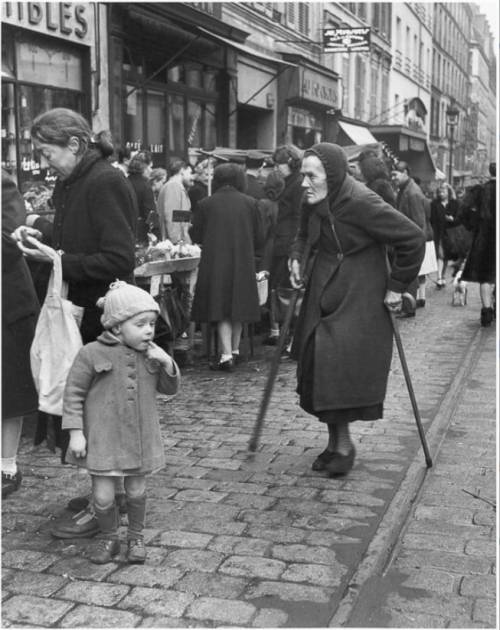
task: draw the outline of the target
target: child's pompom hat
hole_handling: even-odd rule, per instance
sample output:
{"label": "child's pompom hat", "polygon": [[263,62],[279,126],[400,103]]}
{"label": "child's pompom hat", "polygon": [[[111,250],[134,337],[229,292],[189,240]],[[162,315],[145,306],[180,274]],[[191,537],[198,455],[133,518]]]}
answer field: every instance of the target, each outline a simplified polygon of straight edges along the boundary
{"label": "child's pompom hat", "polygon": [[118,280],[110,284],[110,288],[104,297],[99,298],[96,305],[105,310],[100,320],[105,329],[109,329],[118,324],[140,313],[148,311],[153,311],[159,313],[160,309],[158,304],[150,294],[144,290],[136,286]]}

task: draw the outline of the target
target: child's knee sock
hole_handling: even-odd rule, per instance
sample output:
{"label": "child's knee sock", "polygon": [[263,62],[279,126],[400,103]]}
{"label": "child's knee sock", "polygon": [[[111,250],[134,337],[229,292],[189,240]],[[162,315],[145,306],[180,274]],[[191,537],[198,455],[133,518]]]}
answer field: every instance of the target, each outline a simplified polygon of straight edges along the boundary
{"label": "child's knee sock", "polygon": [[100,528],[100,537],[114,539],[118,539],[118,511],[114,501],[104,508],[95,504],[94,505],[95,514]]}
{"label": "child's knee sock", "polygon": [[143,531],[145,522],[146,506],[146,495],[144,494],[140,496],[131,498],[127,496],[127,503],[128,525],[127,538],[128,540],[135,539],[143,539]]}

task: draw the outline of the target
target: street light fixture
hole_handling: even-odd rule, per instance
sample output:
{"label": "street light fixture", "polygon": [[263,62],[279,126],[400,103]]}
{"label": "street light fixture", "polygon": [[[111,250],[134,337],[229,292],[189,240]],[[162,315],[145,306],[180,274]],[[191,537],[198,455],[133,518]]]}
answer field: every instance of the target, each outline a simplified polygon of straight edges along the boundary
{"label": "street light fixture", "polygon": [[449,184],[452,185],[453,183],[453,151],[454,131],[457,126],[460,112],[456,105],[452,100],[446,110],[446,118],[447,124],[449,131],[449,169],[448,176]]}

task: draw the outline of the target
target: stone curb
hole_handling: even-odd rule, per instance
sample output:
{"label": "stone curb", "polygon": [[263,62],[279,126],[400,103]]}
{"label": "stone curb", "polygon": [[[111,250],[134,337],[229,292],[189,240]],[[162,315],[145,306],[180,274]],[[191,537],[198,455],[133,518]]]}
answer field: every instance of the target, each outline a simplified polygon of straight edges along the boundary
{"label": "stone curb", "polygon": [[[384,516],[347,588],[345,593],[327,627],[342,627],[347,625],[350,616],[367,580],[377,574],[381,573],[388,564],[399,537],[404,528],[414,503],[426,478],[427,468],[423,465],[424,455],[420,446],[396,494],[388,507]],[[437,411],[426,434],[430,454],[433,461],[437,457],[454,413],[459,403],[462,387],[477,362],[481,348],[482,330],[478,329],[468,345],[465,357]]]}

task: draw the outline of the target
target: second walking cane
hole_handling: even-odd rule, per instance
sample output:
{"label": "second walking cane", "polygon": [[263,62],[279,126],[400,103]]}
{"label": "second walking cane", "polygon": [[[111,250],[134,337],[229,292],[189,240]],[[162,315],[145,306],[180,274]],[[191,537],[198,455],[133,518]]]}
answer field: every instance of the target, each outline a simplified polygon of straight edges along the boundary
{"label": "second walking cane", "polygon": [[[418,431],[424,453],[425,461],[427,468],[431,468],[433,464],[429,451],[416,400],[403,347],[398,324],[395,313],[388,309],[391,319],[394,336],[407,387],[409,394]],[[410,302],[412,310],[415,308],[415,300],[411,294],[405,293],[403,296],[403,304]]]}

